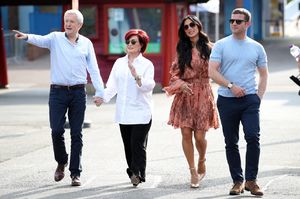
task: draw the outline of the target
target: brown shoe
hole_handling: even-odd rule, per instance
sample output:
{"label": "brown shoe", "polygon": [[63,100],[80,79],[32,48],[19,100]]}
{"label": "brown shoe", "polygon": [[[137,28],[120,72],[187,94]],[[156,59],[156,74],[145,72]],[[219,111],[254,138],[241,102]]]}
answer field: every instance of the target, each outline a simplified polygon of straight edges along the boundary
{"label": "brown shoe", "polygon": [[81,186],[81,184],[80,177],[78,176],[73,176],[71,177],[72,179],[71,185],[74,186]]}
{"label": "brown shoe", "polygon": [[263,192],[258,185],[257,186],[256,180],[251,180],[253,181],[246,181],[245,184],[245,190],[250,191],[252,195],[261,196],[263,195]]}
{"label": "brown shoe", "polygon": [[64,170],[67,165],[67,163],[65,164],[58,164],[58,165],[55,172],[54,176],[54,180],[57,182],[63,179],[65,175],[64,172]]}
{"label": "brown shoe", "polygon": [[229,195],[239,195],[244,192],[244,187],[243,182],[236,181],[231,189]]}

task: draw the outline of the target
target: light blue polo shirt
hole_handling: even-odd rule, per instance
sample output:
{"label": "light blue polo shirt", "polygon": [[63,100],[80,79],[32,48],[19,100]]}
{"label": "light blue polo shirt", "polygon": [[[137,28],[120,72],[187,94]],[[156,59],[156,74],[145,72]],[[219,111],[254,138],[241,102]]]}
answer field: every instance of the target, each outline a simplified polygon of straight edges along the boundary
{"label": "light blue polo shirt", "polygon": [[[254,40],[248,37],[243,40],[237,40],[231,35],[216,42],[213,47],[210,57],[210,61],[213,61],[221,63],[220,68],[220,73],[229,81],[245,89],[246,94],[255,94],[257,91],[256,75],[256,71],[257,67],[267,67],[267,56],[265,51],[262,45]],[[231,91],[226,87],[220,86],[218,90],[218,94],[225,97],[234,97]]]}

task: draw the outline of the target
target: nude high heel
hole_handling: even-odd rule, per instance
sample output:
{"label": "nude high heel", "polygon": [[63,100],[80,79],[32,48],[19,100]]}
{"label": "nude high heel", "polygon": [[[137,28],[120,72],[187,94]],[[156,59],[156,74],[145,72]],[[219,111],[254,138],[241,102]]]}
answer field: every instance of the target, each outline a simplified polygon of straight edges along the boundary
{"label": "nude high heel", "polygon": [[192,188],[198,188],[199,186],[199,177],[198,173],[197,173],[195,168],[190,168],[191,179],[190,186]]}
{"label": "nude high heel", "polygon": [[197,171],[199,175],[199,181],[200,181],[205,177],[206,173],[206,167],[205,163],[206,159],[199,159],[198,164],[198,169]]}

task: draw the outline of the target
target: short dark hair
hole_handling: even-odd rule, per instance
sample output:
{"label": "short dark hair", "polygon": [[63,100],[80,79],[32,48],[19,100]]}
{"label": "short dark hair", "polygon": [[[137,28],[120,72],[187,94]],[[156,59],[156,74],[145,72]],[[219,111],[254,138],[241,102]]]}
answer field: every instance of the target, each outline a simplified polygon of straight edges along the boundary
{"label": "short dark hair", "polygon": [[142,44],[141,53],[142,53],[146,50],[148,43],[150,40],[149,36],[148,35],[144,30],[138,29],[130,29],[125,35],[125,40],[127,40],[131,37],[133,36],[137,36],[139,40],[139,43]]}
{"label": "short dark hair", "polygon": [[232,13],[233,14],[241,14],[245,16],[244,20],[247,21],[245,22],[251,21],[251,14],[247,9],[243,8],[237,8],[233,10]]}

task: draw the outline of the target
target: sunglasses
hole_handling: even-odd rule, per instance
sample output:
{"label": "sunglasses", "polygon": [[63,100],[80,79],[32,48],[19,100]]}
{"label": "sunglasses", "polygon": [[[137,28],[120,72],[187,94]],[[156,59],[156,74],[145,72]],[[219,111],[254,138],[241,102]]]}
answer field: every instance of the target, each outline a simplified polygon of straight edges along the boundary
{"label": "sunglasses", "polygon": [[236,23],[237,24],[239,25],[243,22],[247,22],[245,20],[235,19],[230,19],[229,21],[232,25],[235,21]]}
{"label": "sunglasses", "polygon": [[128,45],[131,43],[133,45],[135,45],[137,42],[138,41],[134,39],[130,40],[129,39],[124,42]]}
{"label": "sunglasses", "polygon": [[197,25],[193,22],[189,23],[191,24],[184,25],[184,29],[187,30],[189,29],[189,27],[193,28]]}

